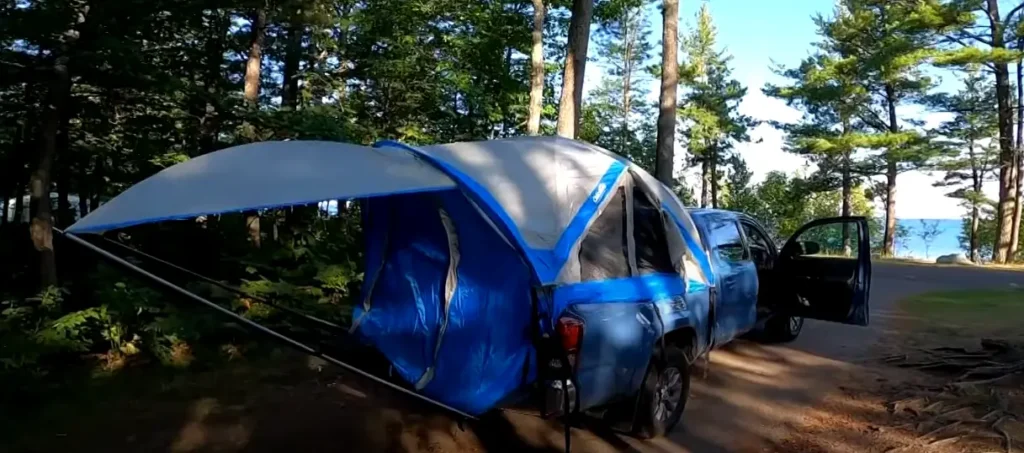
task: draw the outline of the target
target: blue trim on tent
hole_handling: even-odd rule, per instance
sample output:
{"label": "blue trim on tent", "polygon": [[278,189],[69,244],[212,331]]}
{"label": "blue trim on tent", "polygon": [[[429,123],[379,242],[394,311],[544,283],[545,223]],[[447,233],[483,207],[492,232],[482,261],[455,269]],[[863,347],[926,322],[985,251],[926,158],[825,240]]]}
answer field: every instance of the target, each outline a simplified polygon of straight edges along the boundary
{"label": "blue trim on tent", "polygon": [[518,250],[531,265],[532,274],[536,281],[543,282],[541,276],[551,272],[545,268],[548,264],[540,257],[535,249],[529,248],[526,242],[509,216],[489,191],[469,176],[443,160],[434,157],[414,147],[392,140],[384,140],[374,143],[373,148],[379,148],[388,146],[408,151],[421,158],[443,172],[463,188],[463,192],[491,217],[494,224],[499,228],[502,235],[512,239],[513,246]]}
{"label": "blue trim on tent", "polygon": [[692,279],[685,281],[679,274],[658,273],[639,276],[585,282],[560,286],[554,289],[554,317],[559,316],[569,305],[578,304],[585,304],[634,303],[640,301],[646,301],[655,302],[670,299],[676,296],[703,290],[707,286],[700,282]]}
{"label": "blue trim on tent", "polygon": [[569,258],[569,254],[574,246],[585,232],[588,225],[609,194],[614,192],[615,184],[626,168],[622,162],[615,160],[598,182],[560,237],[555,247],[548,255],[550,262],[548,268],[552,270],[551,274],[543,276],[543,281],[554,281]]}
{"label": "blue trim on tent", "polygon": [[708,281],[708,285],[715,286],[715,277],[711,267],[709,258],[704,249],[689,232],[679,218],[666,206],[662,207],[673,219],[681,233],[687,246],[692,252]]}
{"label": "blue trim on tent", "polygon": [[[216,215],[255,210],[283,208],[317,203],[333,199],[329,197],[313,200],[252,206],[219,211],[201,211],[179,215],[156,217],[125,222],[96,225],[86,228],[75,228],[73,224],[65,231],[69,233],[90,233],[107,231],[145,224],[176,220],[184,220],[202,216]],[[346,197],[346,199],[355,198],[369,198],[405,194],[410,194],[454,190],[458,187],[429,187],[400,191],[363,194],[352,197]]]}

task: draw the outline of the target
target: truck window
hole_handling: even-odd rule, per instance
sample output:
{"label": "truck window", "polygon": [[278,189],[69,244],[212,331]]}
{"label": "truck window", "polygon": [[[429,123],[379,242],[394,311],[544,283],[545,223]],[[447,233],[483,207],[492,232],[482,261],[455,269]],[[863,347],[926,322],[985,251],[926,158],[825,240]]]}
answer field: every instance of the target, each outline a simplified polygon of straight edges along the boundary
{"label": "truck window", "polygon": [[710,241],[715,252],[725,261],[734,262],[742,261],[748,259],[748,255],[742,240],[737,222],[733,219],[727,218],[715,217],[709,226]]}
{"label": "truck window", "polygon": [[581,281],[598,280],[613,278],[629,277],[628,250],[626,239],[626,217],[624,189],[619,187],[601,214],[596,218],[587,234],[581,242],[579,256]]}
{"label": "truck window", "polygon": [[663,218],[660,210],[640,187],[633,186],[633,231],[637,269],[641,275],[657,273],[675,273],[670,256]]}
{"label": "truck window", "polygon": [[751,257],[755,262],[760,270],[770,268],[774,258],[771,251],[768,238],[757,228],[753,225],[744,221],[741,223],[744,234],[747,239]]}

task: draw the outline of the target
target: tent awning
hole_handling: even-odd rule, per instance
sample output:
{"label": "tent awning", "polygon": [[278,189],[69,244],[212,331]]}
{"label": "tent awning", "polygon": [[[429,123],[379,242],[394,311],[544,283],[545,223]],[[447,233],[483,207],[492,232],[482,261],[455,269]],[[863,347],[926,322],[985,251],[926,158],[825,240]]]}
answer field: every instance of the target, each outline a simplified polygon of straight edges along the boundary
{"label": "tent awning", "polygon": [[299,205],[334,199],[343,199],[449,189],[456,188],[455,183],[446,175],[407,151],[393,148],[376,148],[333,142],[311,141],[286,141],[247,144],[207,154],[168,168],[131,187],[67,229],[70,233],[95,233],[134,225],[240,211]]}

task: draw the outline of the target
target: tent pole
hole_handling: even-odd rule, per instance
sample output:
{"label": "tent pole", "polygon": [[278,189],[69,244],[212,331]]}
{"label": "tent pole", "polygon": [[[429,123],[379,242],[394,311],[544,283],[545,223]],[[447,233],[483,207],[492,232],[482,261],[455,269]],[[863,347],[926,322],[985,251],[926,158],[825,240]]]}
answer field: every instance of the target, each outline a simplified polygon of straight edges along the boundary
{"label": "tent pole", "polygon": [[275,303],[258,296],[251,295],[238,288],[228,285],[209,277],[200,274],[144,252],[112,240],[108,238],[102,237],[104,241],[136,255],[158,263],[193,277],[220,288],[248,298],[283,311],[293,315],[298,316],[325,327],[339,331],[347,332],[349,330],[339,325]]}
{"label": "tent pole", "polygon": [[258,332],[265,334],[302,352],[322,359],[328,362],[420,400],[437,406],[466,419],[475,420],[475,417],[445,404],[411,391],[389,382],[316,350],[309,346],[246,318],[184,289],[121,258],[71,233],[65,233],[61,229],[54,228],[55,232],[108,260],[117,264],[158,285],[208,307]]}

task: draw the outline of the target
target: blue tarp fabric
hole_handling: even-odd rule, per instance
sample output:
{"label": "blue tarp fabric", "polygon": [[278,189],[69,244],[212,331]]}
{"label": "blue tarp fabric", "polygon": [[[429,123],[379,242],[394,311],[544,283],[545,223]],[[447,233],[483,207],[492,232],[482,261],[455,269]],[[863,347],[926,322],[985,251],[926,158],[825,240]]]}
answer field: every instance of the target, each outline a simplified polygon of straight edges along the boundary
{"label": "blue tarp fabric", "polygon": [[[363,297],[369,296],[369,311],[358,305],[353,317],[359,320],[357,332],[379,349],[392,363],[396,372],[409,383],[418,383],[432,366],[435,374],[421,391],[425,395],[473,414],[484,412],[532,380],[535,367],[530,331],[531,303],[529,270],[518,255],[493,229],[459,190],[403,195],[367,200],[364,211],[367,250]],[[448,236],[441,220],[441,208],[449,215],[455,227],[459,252],[456,269],[457,279],[447,315],[447,325],[439,341],[444,321],[445,286],[450,258]]]}

